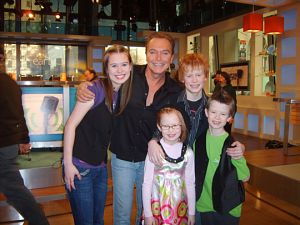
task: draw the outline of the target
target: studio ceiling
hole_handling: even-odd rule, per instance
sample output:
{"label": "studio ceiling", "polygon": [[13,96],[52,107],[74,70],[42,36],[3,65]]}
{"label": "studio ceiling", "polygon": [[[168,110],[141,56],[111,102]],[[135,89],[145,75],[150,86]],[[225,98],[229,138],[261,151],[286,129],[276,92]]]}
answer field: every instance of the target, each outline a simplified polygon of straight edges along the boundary
{"label": "studio ceiling", "polygon": [[286,5],[297,2],[300,2],[300,0],[229,0],[227,1],[233,2],[247,4],[252,4],[257,6],[268,7],[278,7]]}

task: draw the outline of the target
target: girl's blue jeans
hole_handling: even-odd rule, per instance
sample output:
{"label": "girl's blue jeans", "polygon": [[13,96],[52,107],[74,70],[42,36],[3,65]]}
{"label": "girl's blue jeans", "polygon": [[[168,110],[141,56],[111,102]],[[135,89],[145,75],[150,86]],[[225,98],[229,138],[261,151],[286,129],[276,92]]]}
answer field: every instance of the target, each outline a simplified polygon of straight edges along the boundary
{"label": "girl's blue jeans", "polygon": [[106,165],[98,168],[84,168],[77,166],[76,167],[81,175],[81,181],[76,176],[74,177],[75,191],[73,188],[71,191],[67,190],[68,195],[70,203],[72,210],[75,225],[104,225],[104,211],[107,193],[107,169]]}

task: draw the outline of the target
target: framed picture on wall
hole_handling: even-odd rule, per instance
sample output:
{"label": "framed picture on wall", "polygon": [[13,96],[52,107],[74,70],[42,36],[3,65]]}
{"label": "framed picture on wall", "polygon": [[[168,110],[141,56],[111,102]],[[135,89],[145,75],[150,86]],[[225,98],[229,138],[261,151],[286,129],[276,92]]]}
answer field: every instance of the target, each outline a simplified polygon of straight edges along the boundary
{"label": "framed picture on wall", "polygon": [[231,83],[233,87],[237,90],[249,90],[249,61],[244,61],[242,62],[237,62],[222,64],[220,66],[221,71],[227,72],[230,75],[231,79]]}

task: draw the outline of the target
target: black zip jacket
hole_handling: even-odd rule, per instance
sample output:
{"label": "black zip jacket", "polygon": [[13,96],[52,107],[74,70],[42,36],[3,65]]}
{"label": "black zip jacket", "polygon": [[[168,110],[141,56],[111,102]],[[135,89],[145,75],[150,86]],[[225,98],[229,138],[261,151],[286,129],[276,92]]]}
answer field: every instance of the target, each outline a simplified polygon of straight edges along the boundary
{"label": "black zip jacket", "polygon": [[[225,141],[222,149],[221,158],[217,169],[215,173],[213,178],[212,189],[213,206],[215,210],[220,213],[228,213],[232,209],[244,202],[245,198],[245,193],[244,189],[243,182],[238,180],[237,172],[235,167],[231,162],[231,157],[227,155],[226,150],[234,141],[232,137],[228,136]],[[206,132],[196,140],[195,147],[195,164],[196,186],[196,197],[197,201],[200,198],[203,187],[205,177],[209,159],[208,158],[206,148]]]}

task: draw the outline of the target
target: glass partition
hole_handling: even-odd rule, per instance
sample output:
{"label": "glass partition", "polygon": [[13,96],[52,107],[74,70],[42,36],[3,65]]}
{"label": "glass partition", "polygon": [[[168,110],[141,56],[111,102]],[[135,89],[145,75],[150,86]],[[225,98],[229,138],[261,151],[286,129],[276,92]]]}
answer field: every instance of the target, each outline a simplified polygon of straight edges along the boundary
{"label": "glass partition", "polygon": [[[212,92],[214,89],[214,83],[212,79],[211,79],[218,69],[224,71],[229,72],[233,80],[235,78],[240,65],[247,65],[245,77],[247,77],[247,84],[243,85],[244,91],[237,93],[240,94],[247,94],[249,87],[249,67],[248,67],[250,59],[250,42],[251,34],[245,32],[241,29],[237,29],[217,34],[209,37],[209,54],[210,76],[210,91]],[[229,67],[233,69],[228,70]]]}
{"label": "glass partition", "polygon": [[263,32],[255,33],[255,56],[256,54],[255,61],[255,81],[254,96],[275,96],[276,88],[276,57],[277,53],[276,42],[276,35],[264,35]]}
{"label": "glass partition", "polygon": [[[143,65],[147,64],[146,60],[145,47],[129,46],[129,51],[132,58],[133,64],[138,65]],[[108,45],[105,49],[106,50],[112,45]]]}
{"label": "glass partition", "polygon": [[[20,80],[49,80],[54,79],[59,80],[60,74],[66,73],[68,77],[72,77],[72,79],[76,79],[78,75],[82,73],[86,67],[87,55],[86,46],[75,46],[53,45],[20,44],[5,44],[6,64],[7,72],[11,74]],[[20,68],[18,72],[18,68]]]}

